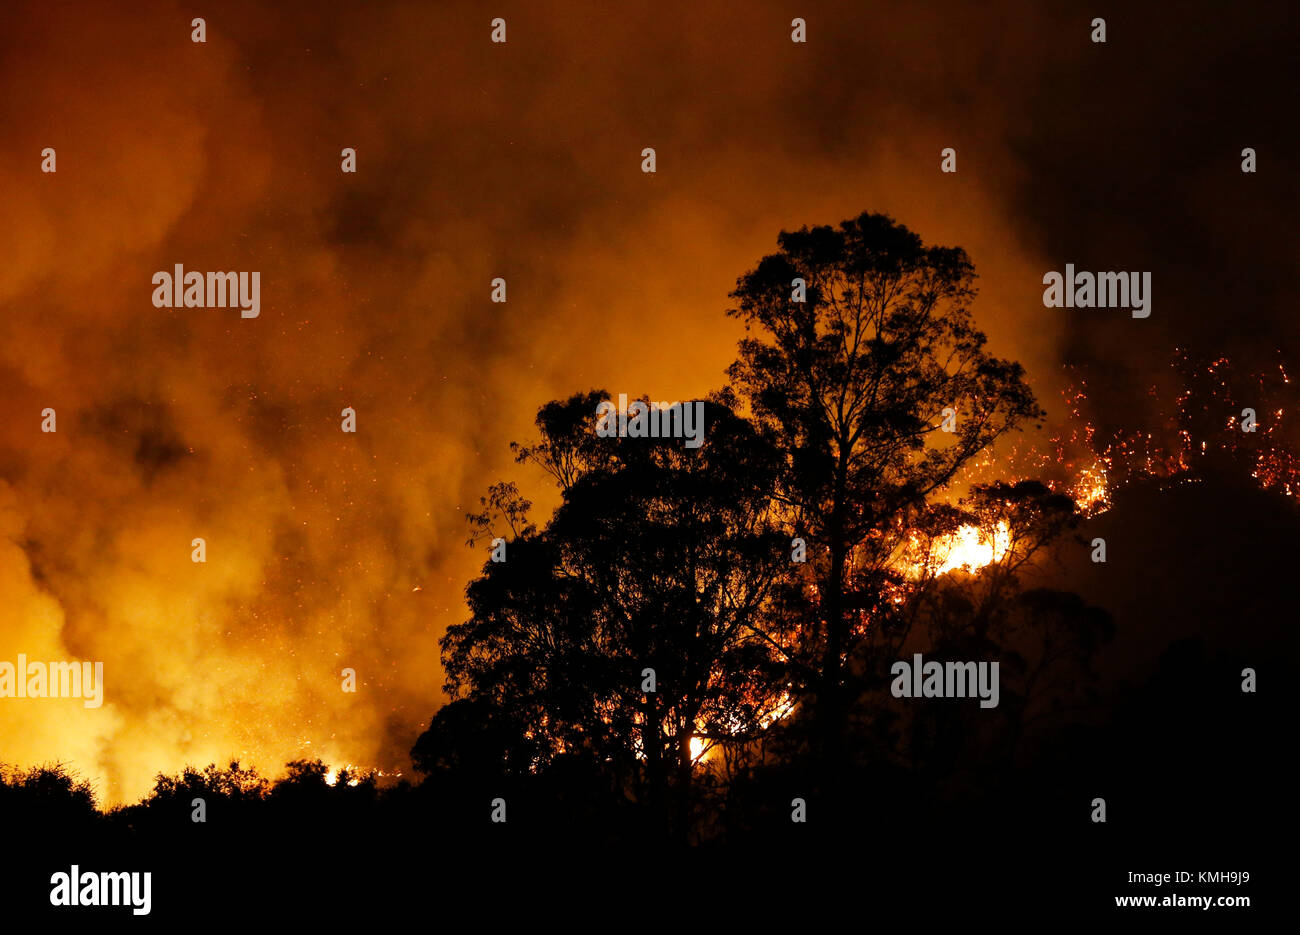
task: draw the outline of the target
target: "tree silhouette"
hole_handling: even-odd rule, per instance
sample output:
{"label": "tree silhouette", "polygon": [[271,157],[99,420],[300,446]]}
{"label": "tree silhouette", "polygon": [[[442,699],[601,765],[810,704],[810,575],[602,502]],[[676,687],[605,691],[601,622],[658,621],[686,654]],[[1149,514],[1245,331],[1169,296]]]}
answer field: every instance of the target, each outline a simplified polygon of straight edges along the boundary
{"label": "tree silhouette", "polygon": [[768,513],[775,458],[746,421],[731,413],[723,396],[707,404],[705,440],[699,449],[686,448],[681,439],[599,438],[594,433],[596,405],[607,396],[593,392],[543,407],[536,422],[543,438],[538,446],[517,449],[521,461],[542,465],[560,488],[561,505],[540,533],[526,524],[515,489],[498,484],[475,523],[481,527],[504,515],[520,533],[509,544],[506,562],[489,562],[467,591],[473,619],[450,628],[442,643],[448,690],[457,700],[416,746],[425,767],[457,757],[451,722],[472,711],[491,725],[491,745],[507,770],[520,774],[547,770],[561,756],[584,761],[607,776],[613,791],[647,803],[661,828],[681,840],[688,832],[689,795],[697,743],[757,730],[781,689],[780,666],[760,622],[772,586],[789,568],[788,540],[773,527]]}
{"label": "tree silhouette", "polygon": [[59,832],[85,832],[97,819],[95,792],[88,781],[78,776],[74,769],[60,763],[19,770],[0,763],[0,814],[12,832],[18,834],[50,835]]}
{"label": "tree silhouette", "polygon": [[[786,631],[774,635],[795,652],[816,712],[823,765],[831,782],[842,764],[846,709],[843,686],[847,661],[871,620],[892,612],[885,597],[893,575],[892,568],[914,520],[970,459],[1004,433],[1041,414],[1019,365],[987,354],[985,336],[974,327],[967,305],[974,295],[972,266],[963,249],[923,245],[919,237],[887,216],[866,213],[835,228],[824,226],[779,234],[779,249],[739,279],[730,314],[744,321],[751,335],[740,343],[740,358],[728,371],[763,434],[783,454],[774,491],[790,529],[809,538],[809,585],[804,594],[817,608],[810,622],[786,616]],[[952,432],[943,431],[943,409],[956,414]],[[796,301],[796,278],[806,285],[805,301]]]}

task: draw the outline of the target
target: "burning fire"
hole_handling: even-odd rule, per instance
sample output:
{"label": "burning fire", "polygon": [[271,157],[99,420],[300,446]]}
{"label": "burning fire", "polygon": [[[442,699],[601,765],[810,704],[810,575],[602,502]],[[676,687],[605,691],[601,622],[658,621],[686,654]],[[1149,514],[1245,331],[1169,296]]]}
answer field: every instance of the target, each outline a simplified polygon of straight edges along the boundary
{"label": "burning fire", "polygon": [[[1071,493],[1088,514],[1110,506],[1106,489],[1142,479],[1167,479],[1182,475],[1194,475],[1214,465],[1241,464],[1262,489],[1275,489],[1288,496],[1300,497],[1300,458],[1295,449],[1295,432],[1288,430],[1286,415],[1300,411],[1300,400],[1283,363],[1257,372],[1243,372],[1224,356],[1208,363],[1198,363],[1180,351],[1170,363],[1183,389],[1166,404],[1155,406],[1156,427],[1151,431],[1120,431],[1102,441],[1081,412],[1087,399],[1086,382],[1078,380],[1078,388],[1066,397],[1074,427],[1068,438],[1055,438],[1059,462],[1068,465],[1066,451],[1084,448],[1096,458],[1101,484],[1087,471],[1080,472]],[[1246,408],[1254,411],[1257,425],[1247,427],[1242,423]],[[1162,397],[1154,385],[1148,395],[1156,401]],[[1088,492],[1101,490],[1103,496],[1090,496]]]}
{"label": "burning fire", "polygon": [[402,773],[388,774],[381,770],[367,770],[353,764],[349,763],[341,767],[330,767],[325,775],[324,780],[327,785],[332,787],[337,785],[340,775],[345,772],[350,776],[346,784],[352,787],[359,786],[365,776],[372,776],[377,779],[381,779],[387,775],[391,775],[395,777],[400,777]]}
{"label": "burning fire", "polygon": [[[1094,516],[1111,508],[1113,491],[1134,480],[1171,477],[1195,473],[1200,459],[1216,454],[1243,461],[1258,485],[1300,498],[1300,456],[1281,440],[1283,419],[1288,411],[1298,411],[1285,367],[1279,364],[1275,372],[1232,378],[1230,362],[1222,358],[1198,369],[1181,356],[1173,362],[1186,386],[1163,416],[1167,432],[1127,432],[1103,438],[1083,414],[1087,401],[1086,384],[1081,380],[1066,393],[1067,423],[1050,441],[1050,450],[1030,444],[1017,445],[998,456],[988,451],[971,473],[977,477],[1009,481],[1040,479],[1052,490],[1070,495],[1084,516]],[[912,582],[961,569],[973,573],[1002,560],[1011,548],[1013,531],[1005,519],[990,529],[964,523],[953,532],[928,539],[921,532],[911,532],[899,566]],[[692,763],[706,762],[716,755],[719,745],[700,735],[689,739]],[[1242,432],[1239,412],[1249,403],[1260,415],[1260,428],[1254,435]],[[764,728],[788,715],[795,705],[786,693],[776,709],[758,722]],[[1234,397],[1233,387],[1246,385],[1252,394],[1245,403]],[[905,583],[895,600],[902,601]],[[742,726],[737,724],[733,733],[742,734]]]}
{"label": "burning fire", "polygon": [[1070,486],[1069,493],[1085,516],[1091,516],[1105,511],[1111,506],[1110,491],[1105,467],[1099,462],[1097,466],[1083,469],[1074,484]]}
{"label": "burning fire", "polygon": [[[758,718],[759,729],[764,729],[789,715],[795,709],[795,701],[787,691],[783,691],[770,711]],[[717,746],[704,737],[696,735],[690,738],[690,756],[693,765],[711,759],[717,751]],[[727,730],[731,733],[738,734],[742,733],[742,725],[736,724]],[[696,728],[703,731],[704,726],[697,723]]]}
{"label": "burning fire", "polygon": [[[1255,372],[1235,367],[1227,357],[1198,362],[1180,350],[1169,363],[1179,390],[1172,395],[1153,384],[1146,395],[1152,401],[1144,407],[1146,427],[1104,434],[1088,420],[1088,382],[1076,373],[1064,396],[1066,419],[1045,446],[1024,438],[999,451],[986,450],[968,473],[968,481],[1040,479],[1052,490],[1072,496],[1085,517],[1109,510],[1114,492],[1134,482],[1173,480],[1194,482],[1205,474],[1236,470],[1262,488],[1300,499],[1300,439],[1289,416],[1300,415],[1300,395],[1290,378],[1280,350],[1277,363]],[[1246,410],[1253,412],[1253,422],[1246,420]]]}
{"label": "burning fire", "polygon": [[[951,533],[927,539],[917,532],[911,532],[908,537],[909,543],[897,566],[908,578],[914,580],[943,575],[958,569],[974,572],[1002,559],[1011,546],[1011,529],[1007,520],[1001,520],[994,529],[985,529],[973,524],[963,524]],[[903,588],[893,597],[896,603],[904,600]]]}
{"label": "burning fire", "polygon": [[955,533],[936,540],[930,554],[930,560],[935,574],[944,574],[958,568],[974,571],[999,560],[1005,555],[1010,545],[1011,531],[1008,522],[1003,519],[991,533],[971,524],[962,525]]}

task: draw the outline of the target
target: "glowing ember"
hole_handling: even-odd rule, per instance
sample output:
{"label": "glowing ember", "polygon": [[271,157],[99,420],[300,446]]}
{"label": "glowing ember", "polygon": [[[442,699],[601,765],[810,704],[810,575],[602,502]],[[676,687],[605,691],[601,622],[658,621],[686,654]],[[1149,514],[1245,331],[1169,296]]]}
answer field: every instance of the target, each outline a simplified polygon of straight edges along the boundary
{"label": "glowing ember", "polygon": [[1092,468],[1086,468],[1082,470],[1069,492],[1085,515],[1091,516],[1104,511],[1111,506],[1110,496],[1105,467],[1099,466]]}
{"label": "glowing ember", "polygon": [[[1299,410],[1297,394],[1292,387],[1283,361],[1261,371],[1243,371],[1224,356],[1208,363],[1194,361],[1186,352],[1179,352],[1170,364],[1182,388],[1171,401],[1160,408],[1151,431],[1119,431],[1102,439],[1081,412],[1087,399],[1085,381],[1078,380],[1078,389],[1066,394],[1072,428],[1067,437],[1057,437],[1058,461],[1068,468],[1071,460],[1066,453],[1091,452],[1102,467],[1080,473],[1068,490],[1088,515],[1108,508],[1109,498],[1091,496],[1099,469],[1101,489],[1114,489],[1135,481],[1165,480],[1206,470],[1222,471],[1225,465],[1249,466],[1247,472],[1264,489],[1277,490],[1288,496],[1300,496],[1300,455],[1296,451],[1294,431],[1288,431],[1288,415]],[[1249,406],[1258,424],[1246,426],[1243,406]],[[1150,395],[1157,400],[1161,397],[1153,386]]]}

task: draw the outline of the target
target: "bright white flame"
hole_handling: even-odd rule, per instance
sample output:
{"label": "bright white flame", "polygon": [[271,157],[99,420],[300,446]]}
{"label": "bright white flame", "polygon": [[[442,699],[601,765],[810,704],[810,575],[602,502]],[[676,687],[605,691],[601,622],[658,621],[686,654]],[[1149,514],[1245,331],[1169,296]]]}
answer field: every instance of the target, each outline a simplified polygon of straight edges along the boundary
{"label": "bright white flame", "polygon": [[697,736],[690,737],[690,754],[692,762],[698,762],[705,752],[705,739]]}
{"label": "bright white flame", "polygon": [[[332,767],[327,771],[324,782],[331,787],[336,785],[339,777],[340,769],[336,767]],[[347,770],[355,776],[356,767],[351,764],[346,764],[342,769]],[[353,778],[348,781],[348,786],[356,786],[360,784],[360,778]],[[383,775],[381,772],[377,775]]]}
{"label": "bright white flame", "polygon": [[963,525],[954,533],[935,540],[930,559],[933,564],[935,574],[942,574],[964,567],[972,571],[990,564],[1001,559],[1009,549],[1011,534],[1009,523],[1003,519],[990,537],[976,525]]}

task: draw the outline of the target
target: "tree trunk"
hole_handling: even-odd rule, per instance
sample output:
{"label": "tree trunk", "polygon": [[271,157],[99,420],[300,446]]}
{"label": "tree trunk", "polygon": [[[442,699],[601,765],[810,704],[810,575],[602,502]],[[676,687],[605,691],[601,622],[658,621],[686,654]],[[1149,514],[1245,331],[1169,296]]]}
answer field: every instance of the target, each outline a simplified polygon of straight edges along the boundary
{"label": "tree trunk", "polygon": [[645,716],[642,728],[642,741],[645,758],[650,812],[654,826],[654,833],[664,840],[670,836],[670,812],[667,794],[667,765],[663,758],[662,716],[659,710],[656,694],[652,692],[646,694]]}
{"label": "tree trunk", "polygon": [[821,769],[826,794],[832,800],[837,799],[844,759],[843,741],[844,727],[844,711],[842,701],[842,670],[841,657],[845,643],[843,603],[843,579],[847,556],[846,551],[838,545],[832,545],[829,578],[824,589],[821,610],[826,623],[827,635],[822,661],[818,703],[818,710]]}

